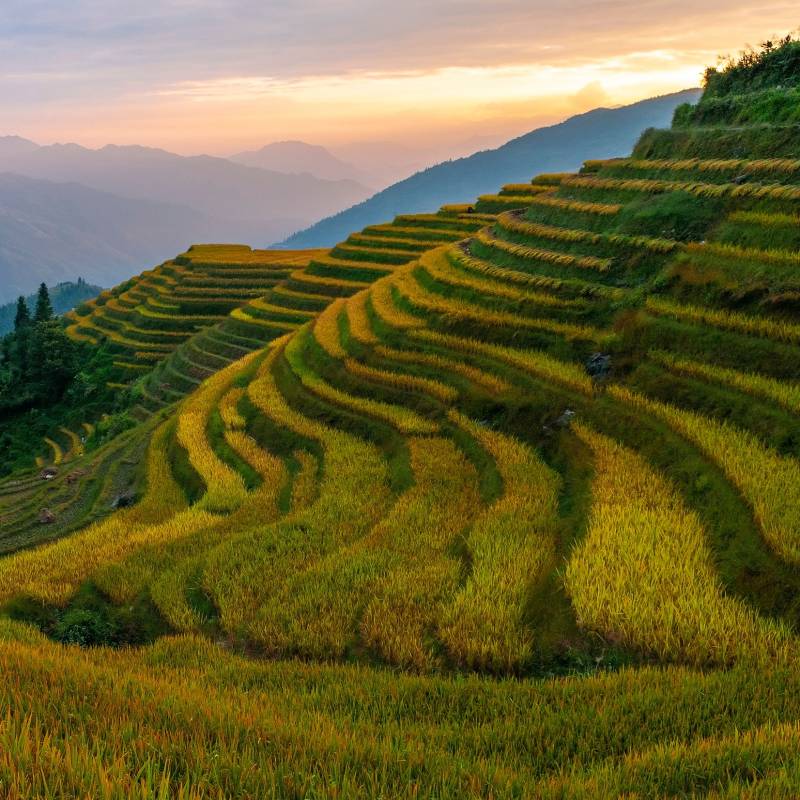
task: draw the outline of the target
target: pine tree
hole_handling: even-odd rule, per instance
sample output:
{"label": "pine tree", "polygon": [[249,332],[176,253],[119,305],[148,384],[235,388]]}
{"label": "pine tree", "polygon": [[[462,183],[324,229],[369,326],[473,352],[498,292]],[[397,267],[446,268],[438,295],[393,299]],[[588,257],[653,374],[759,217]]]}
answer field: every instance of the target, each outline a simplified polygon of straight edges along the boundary
{"label": "pine tree", "polygon": [[20,296],[18,299],[16,313],[14,323],[14,329],[18,332],[24,327],[30,323],[30,315],[28,307],[24,297]]}
{"label": "pine tree", "polygon": [[35,317],[37,323],[45,322],[53,318],[53,309],[46,284],[42,283],[39,288],[37,298]]}

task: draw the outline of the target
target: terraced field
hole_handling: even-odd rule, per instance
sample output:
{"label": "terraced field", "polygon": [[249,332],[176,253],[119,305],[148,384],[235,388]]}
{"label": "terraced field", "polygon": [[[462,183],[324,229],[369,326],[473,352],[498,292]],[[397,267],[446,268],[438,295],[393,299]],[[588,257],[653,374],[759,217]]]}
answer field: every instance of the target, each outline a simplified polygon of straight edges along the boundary
{"label": "terraced field", "polygon": [[261,296],[293,272],[304,268],[317,251],[297,252],[253,251],[249,247],[234,245],[195,245],[187,252],[82,305],[68,315],[70,335],[79,340],[93,343],[108,342],[119,355],[115,362],[121,385],[127,384],[146,373],[199,330],[212,326],[249,301]]}
{"label": "terraced field", "polygon": [[[0,507],[37,508],[42,491],[65,508],[60,539],[35,546],[10,534],[0,566],[0,599],[15,621],[3,622],[4,699],[25,714],[0,726],[0,740],[16,754],[6,784],[21,792],[110,796],[449,797],[796,797],[800,689],[797,630],[800,625],[800,285],[800,162],[753,153],[753,158],[652,157],[652,143],[682,138],[648,132],[631,159],[587,163],[579,175],[547,175],[462,206],[367,228],[189,338],[142,385],[157,414],[103,451],[73,457],[91,479],[147,447],[139,503],[71,533],[68,477],[46,485],[21,477],[18,502],[9,483],[0,486]],[[66,628],[64,620],[90,611],[110,626],[121,608],[142,642],[156,619],[167,637],[138,650],[69,650],[46,640],[28,622],[65,641],[106,642],[86,620]],[[157,393],[169,370],[192,379]],[[55,698],[48,706],[35,689],[44,681]],[[707,134],[718,152],[725,128]],[[192,360],[222,344],[214,360]],[[70,451],[54,440],[53,461]],[[47,731],[47,753],[34,748]],[[108,497],[106,481],[91,490]]]}
{"label": "terraced field", "polygon": [[234,245],[196,245],[186,253],[79,308],[71,317],[70,335],[99,342],[101,335],[118,350],[119,388],[136,383],[135,396],[141,418],[195,390],[203,380],[225,366],[309,321],[335,298],[349,296],[442,242],[456,241],[486,224],[493,217],[472,213],[467,206],[457,206],[432,214],[401,217],[391,224],[374,226],[354,235],[331,251],[256,251]]}

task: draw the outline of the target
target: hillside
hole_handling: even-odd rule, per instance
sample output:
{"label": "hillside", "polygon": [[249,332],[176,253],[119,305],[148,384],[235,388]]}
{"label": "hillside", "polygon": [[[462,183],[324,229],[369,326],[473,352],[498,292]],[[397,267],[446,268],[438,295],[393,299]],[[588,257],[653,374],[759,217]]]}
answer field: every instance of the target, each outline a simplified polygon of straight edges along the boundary
{"label": "hillside", "polygon": [[[762,114],[800,48],[791,40],[707,74],[707,90],[697,108],[679,108],[672,128],[645,132],[630,157],[586,161],[577,173],[542,174],[476,200],[370,227],[325,253],[257,252],[231,245],[198,246],[75,314],[72,335],[115,339],[137,358],[146,333],[165,339],[176,329],[182,345],[159,348],[158,366],[132,383],[143,402],[140,424],[103,441],[92,426],[51,447],[55,473],[20,472],[0,484],[0,662],[6,721],[0,728],[0,764],[9,796],[82,797],[612,798],[617,797],[793,798],[798,794],[800,566],[800,164],[797,127]],[[165,398],[147,396],[193,342],[205,359],[216,339],[220,365]],[[236,291],[240,279],[262,297],[237,296],[233,312],[191,326],[184,297]],[[245,342],[263,327],[262,347]]]}
{"label": "hillside", "polygon": [[499,184],[527,181],[532,174],[575,170],[580,166],[582,153],[590,149],[599,157],[612,157],[626,154],[646,128],[661,128],[668,124],[677,106],[698,97],[699,91],[691,90],[618,109],[599,109],[577,116],[557,125],[533,131],[496,149],[480,152],[468,157],[446,162],[418,173],[386,189],[358,205],[339,213],[289,237],[282,245],[290,248],[325,247],[345,238],[352,232],[400,214],[432,211],[446,203],[469,202],[474,198],[493,191]]}
{"label": "hillside", "polygon": [[[62,314],[71,310],[80,303],[95,297],[102,291],[102,287],[87,283],[81,279],[76,282],[65,282],[49,287],[49,294],[55,314]],[[16,301],[0,306],[0,337],[13,329],[17,306]],[[36,295],[32,294],[26,297],[26,302],[30,311],[35,310]]]}

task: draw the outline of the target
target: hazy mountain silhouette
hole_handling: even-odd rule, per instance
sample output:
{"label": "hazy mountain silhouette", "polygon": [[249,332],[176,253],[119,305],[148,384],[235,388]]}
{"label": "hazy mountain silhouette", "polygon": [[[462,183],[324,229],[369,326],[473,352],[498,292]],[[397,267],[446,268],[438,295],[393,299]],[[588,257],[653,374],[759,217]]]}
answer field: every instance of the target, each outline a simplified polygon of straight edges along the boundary
{"label": "hazy mountain silhouette", "polygon": [[269,144],[258,150],[239,153],[231,156],[229,160],[242,165],[288,174],[309,174],[320,179],[332,181],[352,180],[365,185],[368,181],[363,172],[353,165],[335,157],[327,148],[298,141],[285,141]]}
{"label": "hazy mountain silhouette", "polygon": [[[16,140],[4,146],[0,145],[0,172],[10,172],[42,180],[77,183],[99,191],[110,192],[119,196],[186,206],[213,218],[248,224],[259,223],[274,230],[283,227],[286,235],[301,225],[349,206],[369,196],[369,190],[352,180],[323,180],[308,174],[293,175],[237,164],[226,159],[207,156],[185,157],[155,148],[109,145],[95,151],[75,144],[58,144],[33,148]],[[256,244],[266,244],[266,238],[262,237]]]}
{"label": "hazy mountain silhouette", "polygon": [[185,206],[119,197],[72,183],[60,184],[6,173],[0,175],[0,303],[28,294],[43,281],[49,285],[82,277],[90,283],[111,286],[185,249],[193,242],[220,240],[246,241],[265,240],[280,228],[261,223],[221,221]]}
{"label": "hazy mountain silhouette", "polygon": [[696,101],[701,93],[699,89],[692,89],[615,109],[598,109],[571,118],[560,124],[535,130],[500,147],[434,166],[393,185],[354,207],[325,219],[285,240],[281,245],[294,248],[330,246],[368,225],[390,220],[397,214],[434,211],[444,204],[471,201],[481,194],[494,192],[500,184],[529,181],[537,173],[571,171],[579,168],[583,158],[604,158],[627,155],[643,131],[649,127],[668,127],[676,107],[683,103]]}

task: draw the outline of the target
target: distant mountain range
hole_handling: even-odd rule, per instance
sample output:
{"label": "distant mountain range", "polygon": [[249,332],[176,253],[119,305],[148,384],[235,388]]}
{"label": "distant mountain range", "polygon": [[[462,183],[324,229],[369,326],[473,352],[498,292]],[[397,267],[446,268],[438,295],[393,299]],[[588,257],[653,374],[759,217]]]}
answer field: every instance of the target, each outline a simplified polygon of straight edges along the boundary
{"label": "distant mountain range", "polygon": [[368,225],[390,220],[397,214],[432,211],[447,203],[472,201],[479,195],[495,191],[500,184],[529,181],[537,173],[571,171],[579,168],[583,157],[609,158],[628,154],[643,131],[648,128],[669,126],[675,109],[684,102],[697,102],[701,93],[699,89],[692,89],[615,109],[599,109],[573,117],[560,124],[536,130],[498,148],[434,166],[393,185],[354,207],[330,217],[286,239],[279,246],[297,248],[330,246]]}
{"label": "distant mountain range", "polygon": [[[233,162],[227,159],[209,156],[182,156],[154,148],[109,145],[95,151],[75,144],[58,144],[40,147],[14,137],[0,140],[0,170],[42,180],[79,183],[89,188],[115,194],[122,197],[180,205],[216,219],[216,229],[223,231],[246,224],[258,223],[271,229],[285,228],[288,234],[300,219],[309,221],[347,206],[366,197],[370,191],[353,180],[325,180],[309,174],[288,174]],[[212,229],[208,235],[220,238]]]}
{"label": "distant mountain range", "polygon": [[[42,281],[50,285],[82,277],[91,283],[110,287],[184,249],[193,242],[207,240],[215,231],[215,219],[184,206],[124,198],[73,183],[56,183],[5,173],[0,177],[0,304],[35,290]],[[259,226],[243,226],[232,232],[231,239],[244,240],[258,233]]]}
{"label": "distant mountain range", "polygon": [[19,137],[0,137],[0,303],[33,290],[42,281],[52,284],[81,277],[110,286],[200,241],[242,242],[262,247],[324,216],[347,207],[371,194],[371,190],[351,179],[328,180],[308,174],[289,174],[208,156],[186,157],[151,148],[108,146],[95,151],[74,144],[43,146]]}

